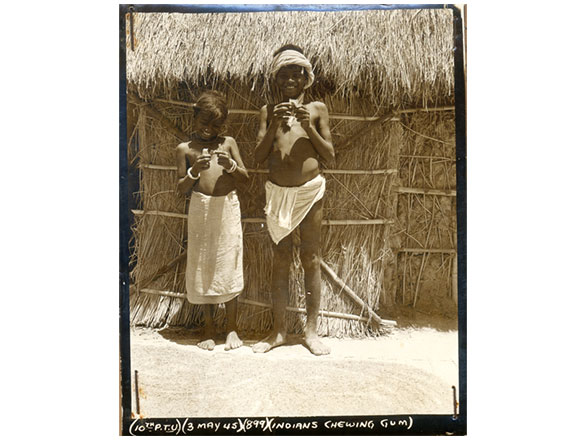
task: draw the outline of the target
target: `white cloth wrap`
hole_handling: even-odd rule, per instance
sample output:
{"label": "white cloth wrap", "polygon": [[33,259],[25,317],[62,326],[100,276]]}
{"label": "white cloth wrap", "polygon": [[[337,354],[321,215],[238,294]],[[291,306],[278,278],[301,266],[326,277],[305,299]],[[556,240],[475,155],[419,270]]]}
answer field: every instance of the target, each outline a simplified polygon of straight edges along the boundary
{"label": "white cloth wrap", "polygon": [[318,175],[313,179],[300,186],[294,187],[285,187],[277,185],[269,181],[265,183],[266,197],[266,201],[265,212],[267,220],[267,227],[270,235],[274,243],[277,244],[285,237],[289,234],[299,225],[316,202],[322,198],[325,192],[326,181],[322,175]]}
{"label": "white cloth wrap", "polygon": [[188,217],[188,242],[186,272],[186,288],[188,301],[193,304],[215,304],[224,303],[233,299],[244,289],[243,276],[242,255],[243,251],[240,206],[236,192],[232,191],[227,196],[210,196],[194,191],[191,196]]}
{"label": "white cloth wrap", "polygon": [[315,76],[313,72],[312,65],[304,55],[295,50],[286,50],[281,52],[274,57],[270,67],[271,77],[274,78],[279,70],[283,67],[289,65],[298,65],[303,67],[306,71],[308,75],[308,79],[304,87],[305,90],[312,85],[315,79]]}

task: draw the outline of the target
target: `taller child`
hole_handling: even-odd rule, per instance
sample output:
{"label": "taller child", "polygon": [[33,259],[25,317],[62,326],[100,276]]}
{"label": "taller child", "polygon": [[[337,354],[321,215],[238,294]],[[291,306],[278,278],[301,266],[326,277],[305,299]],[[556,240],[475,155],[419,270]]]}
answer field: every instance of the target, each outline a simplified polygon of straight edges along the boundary
{"label": "taller child", "polygon": [[292,232],[299,226],[301,243],[300,254],[304,277],[307,318],[305,330],[305,344],[314,355],[328,354],[331,350],[319,340],[317,333],[317,322],[320,304],[321,286],[320,262],[321,228],[323,213],[323,197],[325,190],[325,179],[320,173],[320,161],[332,162],[335,156],[329,126],[328,108],[321,102],[304,102],[304,92],[315,81],[312,66],[299,47],[287,44],[276,51],[270,69],[270,76],[277,93],[277,105],[264,105],[260,113],[260,127],[257,138],[258,144],[255,151],[255,158],[260,164],[268,159],[269,178],[266,184],[266,204],[265,209],[268,230],[272,240],[274,253],[273,260],[272,285],[274,324],[273,331],[267,338],[253,346],[254,352],[265,352],[286,342],[287,335],[286,310],[289,293],[289,271],[292,260]]}

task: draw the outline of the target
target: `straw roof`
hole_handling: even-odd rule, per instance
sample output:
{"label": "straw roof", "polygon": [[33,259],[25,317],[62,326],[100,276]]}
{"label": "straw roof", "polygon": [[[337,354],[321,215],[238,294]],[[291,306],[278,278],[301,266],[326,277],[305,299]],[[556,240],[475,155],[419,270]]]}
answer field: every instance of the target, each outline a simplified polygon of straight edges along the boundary
{"label": "straw roof", "polygon": [[290,43],[300,45],[314,65],[317,75],[316,89],[346,98],[359,97],[375,100],[383,105],[402,107],[451,104],[453,100],[454,79],[453,70],[453,15],[451,9],[407,9],[403,10],[371,10],[324,12],[308,11],[229,13],[134,13],[134,50],[130,50],[130,35],[128,39],[127,62],[127,77],[131,88],[135,88],[142,96],[165,95],[170,96],[180,84],[214,86],[217,82],[230,81],[265,94],[267,88],[265,76],[274,51],[284,44]]}

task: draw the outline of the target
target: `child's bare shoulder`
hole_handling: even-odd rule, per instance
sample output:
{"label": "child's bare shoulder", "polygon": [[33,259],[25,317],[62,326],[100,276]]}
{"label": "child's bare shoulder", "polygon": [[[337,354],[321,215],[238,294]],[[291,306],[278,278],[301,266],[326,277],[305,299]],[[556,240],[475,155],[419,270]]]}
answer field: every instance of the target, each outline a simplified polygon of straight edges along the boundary
{"label": "child's bare shoulder", "polygon": [[181,152],[186,153],[188,152],[190,148],[189,144],[190,144],[189,140],[188,142],[183,142],[179,144],[178,144],[176,148],[177,152]]}
{"label": "child's bare shoulder", "polygon": [[221,147],[230,148],[234,146],[236,146],[236,142],[234,138],[230,136],[222,136]]}
{"label": "child's bare shoulder", "polygon": [[320,101],[313,101],[308,105],[312,107],[320,113],[325,112],[327,113],[328,110],[326,104]]}

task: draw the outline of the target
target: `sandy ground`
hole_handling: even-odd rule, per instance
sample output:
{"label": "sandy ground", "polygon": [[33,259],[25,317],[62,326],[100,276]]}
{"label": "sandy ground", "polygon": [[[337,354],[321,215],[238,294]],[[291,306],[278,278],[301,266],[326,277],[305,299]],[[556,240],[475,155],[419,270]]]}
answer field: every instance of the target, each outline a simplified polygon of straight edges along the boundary
{"label": "sandy ground", "polygon": [[324,338],[333,351],[329,356],[314,357],[295,337],[292,344],[276,348],[265,354],[253,353],[251,347],[259,338],[244,338],[245,345],[237,350],[225,351],[222,339],[213,351],[203,351],[196,346],[200,336],[194,331],[183,329],[156,330],[136,328],[131,331],[131,367],[133,374],[133,412],[137,412],[134,394],[134,370],[138,370],[140,413],[143,417],[200,417],[305,416],[423,414],[451,414],[453,410],[452,385],[458,386],[458,351],[456,330],[440,331],[430,328],[396,328],[391,335],[374,339],[344,339]]}

